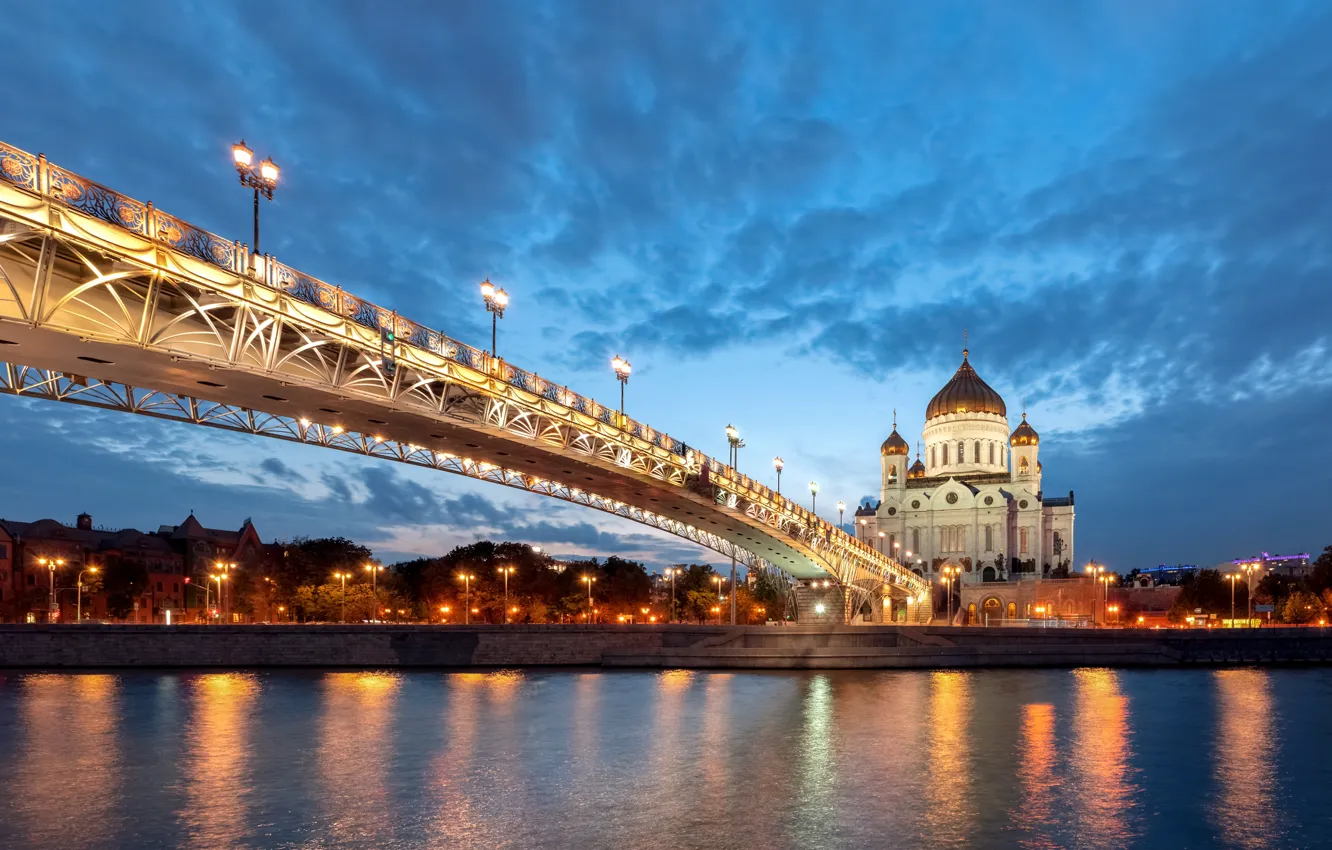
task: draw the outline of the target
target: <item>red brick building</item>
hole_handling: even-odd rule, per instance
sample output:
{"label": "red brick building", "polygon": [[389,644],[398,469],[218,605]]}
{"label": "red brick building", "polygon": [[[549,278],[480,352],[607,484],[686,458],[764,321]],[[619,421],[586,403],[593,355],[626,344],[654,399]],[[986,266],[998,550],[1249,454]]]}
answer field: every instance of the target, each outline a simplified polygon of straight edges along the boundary
{"label": "red brick building", "polygon": [[[128,622],[165,622],[169,610],[174,622],[199,620],[207,617],[205,584],[218,563],[238,565],[229,584],[244,586],[263,571],[271,554],[248,519],[237,531],[204,528],[191,513],[180,525],[160,526],[156,532],[95,527],[89,514],[80,514],[73,527],[48,518],[29,523],[0,519],[0,622],[45,622],[51,619],[51,592],[54,583],[58,623],[75,621],[78,582],[98,584],[93,568],[103,573],[110,564],[126,564],[142,568],[148,581],[134,599]],[[84,592],[81,610],[85,618],[109,619],[106,592]],[[218,613],[228,619],[244,618],[234,592]],[[63,560],[52,573],[50,563]]]}

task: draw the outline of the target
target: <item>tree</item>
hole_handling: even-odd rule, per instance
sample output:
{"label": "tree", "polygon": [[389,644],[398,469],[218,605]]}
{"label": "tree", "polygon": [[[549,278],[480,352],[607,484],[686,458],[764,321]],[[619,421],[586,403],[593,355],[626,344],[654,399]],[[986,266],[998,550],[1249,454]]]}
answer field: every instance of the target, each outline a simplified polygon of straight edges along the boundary
{"label": "tree", "polygon": [[772,569],[759,569],[756,574],[752,589],[752,593],[756,603],[765,608],[767,618],[776,620],[787,619],[787,599],[789,588],[778,572]]}
{"label": "tree", "polygon": [[1312,622],[1322,617],[1324,611],[1322,601],[1317,595],[1305,590],[1294,590],[1286,598],[1279,611],[1283,622],[1293,624],[1304,624]]}
{"label": "tree", "polygon": [[1332,589],[1332,545],[1328,545],[1315,561],[1313,568],[1306,582],[1308,589],[1317,594]]}

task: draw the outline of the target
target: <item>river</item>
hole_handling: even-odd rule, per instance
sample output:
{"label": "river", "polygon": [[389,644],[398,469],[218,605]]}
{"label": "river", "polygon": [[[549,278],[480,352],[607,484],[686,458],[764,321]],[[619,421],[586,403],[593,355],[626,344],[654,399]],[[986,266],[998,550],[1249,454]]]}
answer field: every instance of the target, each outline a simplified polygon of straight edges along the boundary
{"label": "river", "polygon": [[486,673],[408,672],[174,672],[0,673],[0,773],[6,785],[0,848],[635,848],[1200,847],[1287,848],[1332,845],[1332,669],[1133,670],[1046,671],[765,673],[510,671]]}

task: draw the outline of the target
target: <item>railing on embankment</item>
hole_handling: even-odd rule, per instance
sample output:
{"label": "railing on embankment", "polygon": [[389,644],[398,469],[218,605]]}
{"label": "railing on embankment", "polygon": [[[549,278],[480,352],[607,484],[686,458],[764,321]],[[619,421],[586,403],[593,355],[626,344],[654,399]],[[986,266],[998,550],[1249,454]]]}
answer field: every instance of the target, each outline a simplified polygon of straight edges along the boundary
{"label": "railing on embankment", "polygon": [[442,668],[576,666],[744,669],[868,669],[1121,666],[1203,666],[1332,663],[1332,636],[1319,629],[1236,630],[1223,633],[1164,630],[1043,630],[892,626],[859,627],[593,626],[214,626],[0,625],[0,669],[156,667],[323,667]]}

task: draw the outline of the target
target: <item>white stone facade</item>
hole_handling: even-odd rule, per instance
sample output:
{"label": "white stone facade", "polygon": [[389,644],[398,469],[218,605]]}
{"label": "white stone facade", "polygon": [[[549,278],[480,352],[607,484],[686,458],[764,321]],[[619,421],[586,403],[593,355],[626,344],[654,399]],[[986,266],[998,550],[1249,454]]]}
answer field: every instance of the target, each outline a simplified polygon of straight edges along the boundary
{"label": "white stone facade", "polygon": [[908,468],[908,446],[895,429],[881,449],[881,488],[879,504],[861,506],[855,514],[856,536],[930,578],[940,577],[943,566],[959,567],[963,583],[1047,577],[1052,569],[1074,565],[1074,493],[1053,499],[1042,494],[1038,435],[1025,420],[1010,434],[1003,399],[977,376],[964,355],[963,365],[930,404],[922,437],[926,448]]}

